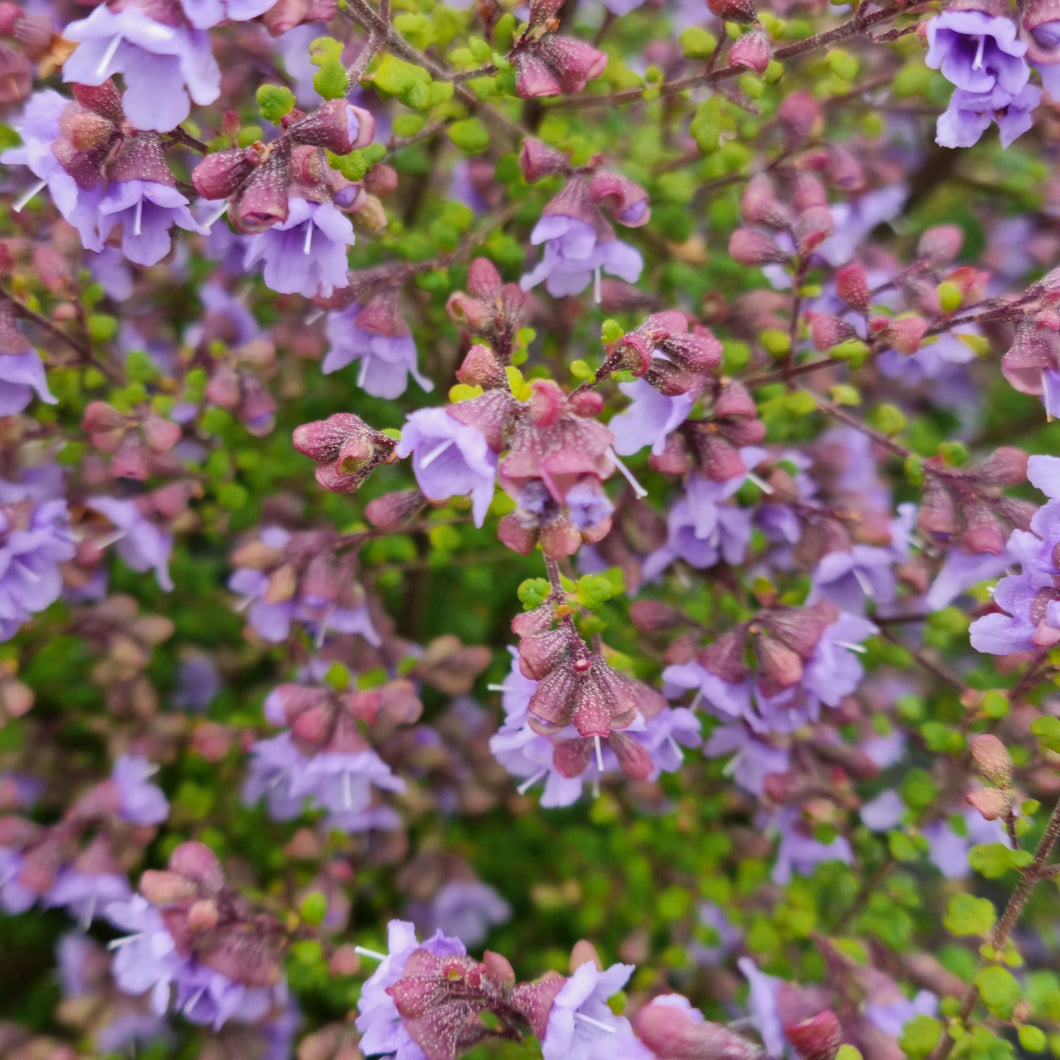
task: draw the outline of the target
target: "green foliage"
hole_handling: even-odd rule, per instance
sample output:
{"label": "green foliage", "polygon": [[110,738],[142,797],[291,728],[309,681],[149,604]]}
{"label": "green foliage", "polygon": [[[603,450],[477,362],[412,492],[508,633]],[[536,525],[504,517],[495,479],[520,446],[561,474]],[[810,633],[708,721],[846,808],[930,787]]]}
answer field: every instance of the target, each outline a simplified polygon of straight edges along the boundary
{"label": "green foliage", "polygon": [[285,86],[265,84],[259,87],[256,94],[259,111],[263,119],[272,124],[278,125],[283,117],[290,113],[294,109],[295,103],[294,94]]}

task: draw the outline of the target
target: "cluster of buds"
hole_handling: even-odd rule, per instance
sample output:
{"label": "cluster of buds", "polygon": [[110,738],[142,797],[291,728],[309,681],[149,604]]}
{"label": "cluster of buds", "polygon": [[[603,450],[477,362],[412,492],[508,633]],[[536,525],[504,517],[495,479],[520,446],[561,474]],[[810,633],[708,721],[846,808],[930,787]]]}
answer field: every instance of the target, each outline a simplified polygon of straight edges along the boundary
{"label": "cluster of buds", "polygon": [[699,392],[706,384],[704,376],[721,365],[722,345],[707,328],[694,324],[689,331],[689,319],[685,313],[674,310],[651,315],[640,325],[607,348],[605,361],[595,376],[598,381],[614,371],[625,370],[644,380],[661,393],[670,396]]}
{"label": "cluster of buds", "polygon": [[957,468],[945,466],[937,458],[924,463],[926,475],[918,517],[918,527],[932,541],[945,547],[957,546],[967,554],[1002,554],[1012,529],[1027,529],[1036,509],[1034,504],[1003,496],[1001,490],[1022,484],[1027,478],[1028,456],[1020,450],[1002,446],[975,468]]}
{"label": "cluster of buds", "polygon": [[352,493],[359,489],[376,467],[396,461],[394,440],[371,428],[356,415],[349,413],[335,413],[326,420],[301,425],[293,432],[294,449],[318,463],[315,474],[319,485],[336,493]]}
{"label": "cluster of buds", "polygon": [[0,105],[17,103],[26,98],[32,90],[33,80],[32,63],[44,60],[52,46],[54,38],[54,27],[50,17],[43,14],[34,14],[23,10],[23,5],[5,2],[0,4]]}
{"label": "cluster of buds", "polygon": [[[468,291],[451,293],[446,305],[446,311],[453,324],[467,330],[471,335],[485,339],[502,365],[508,364],[515,349],[517,334],[529,311],[531,298],[516,284],[503,284],[497,268],[488,259],[476,258],[469,267],[467,283]],[[501,370],[497,382],[481,381],[483,387],[507,385]],[[458,379],[466,383],[473,382],[457,372]],[[465,372],[470,372],[470,366],[465,361]]]}
{"label": "cluster of buds", "polygon": [[583,542],[591,543],[604,537],[610,529],[612,506],[601,486],[616,468],[611,448],[613,434],[595,419],[602,407],[600,396],[587,390],[568,396],[552,381],[534,380],[529,400],[518,407],[509,437],[509,454],[499,463],[499,483],[516,502],[516,511],[502,520],[498,536],[510,549],[527,555],[539,541],[547,557],[553,559],[573,554]]}
{"label": "cluster of buds", "polygon": [[366,194],[362,186],[346,178],[328,163],[327,151],[343,156],[372,142],[376,126],[372,114],[343,100],[329,100],[308,114],[295,110],[283,118],[283,134],[269,144],[259,140],[245,148],[232,148],[209,154],[192,171],[192,181],[197,191],[207,200],[227,199],[227,211],[236,230],[245,234],[258,233],[288,220],[291,198],[311,203],[331,203],[346,212],[355,212],[365,206]]}
{"label": "cluster of buds", "polygon": [[639,713],[646,719],[653,717],[667,706],[659,693],[614,669],[598,654],[590,650],[567,619],[562,620],[557,628],[553,628],[557,613],[555,602],[549,600],[537,608],[513,618],[512,629],[519,638],[519,668],[524,677],[540,682],[529,703],[529,728],[542,735],[556,735],[572,724],[579,735],[587,740],[609,739],[625,771],[644,777],[651,771],[650,755],[631,740],[623,740],[618,730],[629,728]]}
{"label": "cluster of buds", "polygon": [[180,426],[151,412],[124,414],[104,402],[94,400],[86,409],[81,426],[88,434],[92,445],[100,451],[111,455],[109,471],[112,478],[129,478],[142,481],[157,475],[174,475],[182,472],[183,468],[179,461],[168,455],[183,435]]}
{"label": "cluster of buds", "polygon": [[564,0],[535,0],[530,5],[529,23],[525,32],[515,39],[507,57],[516,70],[516,92],[524,99],[558,96],[582,91],[588,82],[600,75],[609,61],[605,53],[579,40],[558,34],[559,16]]}
{"label": "cluster of buds", "polygon": [[281,36],[297,26],[308,23],[327,22],[336,17],[338,6],[337,0],[277,0],[261,17],[262,22],[273,37]]}

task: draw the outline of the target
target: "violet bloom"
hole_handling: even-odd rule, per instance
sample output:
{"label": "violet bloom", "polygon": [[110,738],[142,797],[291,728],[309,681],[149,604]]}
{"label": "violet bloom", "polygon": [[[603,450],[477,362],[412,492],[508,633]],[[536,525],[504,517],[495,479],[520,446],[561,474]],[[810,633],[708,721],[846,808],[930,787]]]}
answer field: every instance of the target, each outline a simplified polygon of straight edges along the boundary
{"label": "violet bloom", "polygon": [[763,796],[766,777],[773,774],[784,774],[790,770],[791,754],[789,748],[776,746],[757,734],[742,719],[721,725],[714,729],[703,748],[704,756],[717,757],[733,754],[723,769],[726,775],[731,776],[736,785],[752,795]]}
{"label": "violet bloom", "polygon": [[99,86],[116,73],[122,74],[126,87],[122,100],[125,113],[135,129],[168,132],[189,117],[191,100],[202,106],[215,102],[220,92],[220,71],[211,51],[209,34],[205,30],[161,23],[147,16],[140,8],[130,5],[116,12],[105,4],[96,7],[87,18],[71,23],[62,31],[65,38],[80,44],[63,65],[64,81]]}
{"label": "violet bloom", "polygon": [[936,142],[941,146],[952,148],[972,147],[994,120],[998,125],[1001,145],[1005,149],[1017,138],[1032,127],[1033,121],[1031,115],[1040,102],[1042,92],[1033,85],[1026,85],[1014,95],[999,87],[985,93],[971,93],[958,89],[954,91],[947,109],[937,120]]}
{"label": "violet bloom", "polygon": [[387,764],[372,749],[355,753],[324,752],[308,758],[303,768],[293,774],[288,793],[295,797],[309,796],[314,807],[321,807],[328,811],[328,826],[338,830],[352,832],[361,830],[362,816],[371,804],[373,786],[385,791],[404,792],[406,787],[405,781],[394,775]]}
{"label": "violet bloom", "polygon": [[62,166],[52,151],[52,145],[60,136],[60,116],[70,101],[53,90],[45,90],[33,94],[26,103],[21,122],[17,128],[24,145],[0,154],[0,161],[5,165],[26,165],[40,182],[12,206],[15,212],[20,211],[32,196],[46,185],[62,217],[78,230],[84,248],[98,252],[104,248],[98,229],[98,212],[103,193],[101,188],[83,189]]}
{"label": "violet bloom", "polygon": [[750,990],[747,1004],[755,1027],[770,1057],[777,1058],[783,1056],[789,1043],[783,1028],[783,1022],[779,1012],[778,995],[784,980],[762,973],[749,957],[742,957],[737,962],[737,967],[749,982]]}
{"label": "violet bloom", "polygon": [[639,279],[643,266],[643,258],[635,248],[617,239],[599,242],[596,230],[588,222],[562,214],[547,214],[541,218],[531,234],[531,243],[537,245],[545,243],[542,261],[519,281],[524,292],[545,281],[548,292],[555,298],[579,294],[605,271],[633,284]]}
{"label": "violet bloom", "polygon": [[24,866],[24,858],[21,852],[10,848],[0,847],[0,909],[10,915],[17,915],[27,911],[35,904],[39,896],[38,892],[25,887],[20,881]]}
{"label": "violet bloom", "polygon": [[586,475],[581,478],[568,490],[565,498],[569,520],[574,527],[581,531],[591,530],[610,517],[614,509],[612,504],[604,491],[600,480],[593,475]]}
{"label": "violet bloom", "polygon": [[686,420],[695,402],[695,396],[690,393],[667,397],[642,379],[629,383],[619,384],[619,389],[632,399],[632,403],[622,412],[613,417],[608,425],[614,434],[614,450],[621,456],[632,455],[650,443],[652,455],[660,456],[665,448],[666,438]]}
{"label": "violet bloom", "polygon": [[491,450],[483,434],[476,428],[458,421],[442,408],[427,408],[413,413],[408,417],[395,453],[400,457],[413,456],[413,468],[419,488],[431,500],[441,501],[470,493],[475,524],[481,528],[494,495],[497,470],[497,454]]}
{"label": "violet bloom", "polygon": [[979,553],[967,553],[960,546],[950,547],[939,573],[923,600],[929,612],[934,612],[945,608],[964,591],[983,582],[997,577],[1014,564],[1015,557],[1007,548],[997,555],[989,552]]}
{"label": "violet bloom", "polygon": [[160,788],[148,780],[157,772],[157,767],[141,756],[122,755],[118,758],[113,769],[112,778],[118,790],[121,808],[119,812],[122,819],[136,825],[157,825],[165,821],[169,814],[169,804]]}
{"label": "violet bloom", "polygon": [[91,924],[97,910],[103,909],[115,902],[127,901],[132,898],[132,891],[125,876],[105,872],[99,873],[84,872],[72,867],[63,867],[57,873],[53,885],[42,897],[42,907],[47,908],[65,908],[85,929]]}
{"label": "violet bloom", "polygon": [[94,497],[85,502],[86,506],[104,515],[116,528],[116,535],[109,540],[116,543],[119,555],[131,569],[141,572],[154,570],[159,587],[168,592],[175,588],[167,569],[174,539],[172,534],[163,533],[153,521],[144,516],[134,499],[124,500],[108,497]]}
{"label": "violet bloom", "polygon": [[73,558],[75,553],[73,535],[69,528],[69,515],[65,502],[61,500],[49,500],[41,503],[0,508],[0,641],[10,639],[30,616],[45,609],[57,600],[62,590],[62,579],[59,564]]}
{"label": "violet bloom", "polygon": [[12,321],[8,321],[9,326],[5,327],[4,318],[0,310],[0,417],[9,416],[22,411],[29,405],[35,391],[39,399],[49,404],[57,404],[58,399],[51,394],[48,388],[43,363],[39,354],[22,338]]}
{"label": "violet bloom", "polygon": [[1004,824],[1000,820],[986,821],[979,812],[969,807],[963,807],[958,813],[958,826],[962,834],[955,830],[948,819],[937,819],[922,826],[921,832],[929,845],[929,859],[947,879],[956,879],[969,876],[971,869],[967,859],[972,846],[979,844],[1000,843],[1008,845]]}
{"label": "violet bloom", "polygon": [[287,294],[298,293],[310,298],[320,293],[327,298],[335,289],[348,286],[347,247],[356,243],[351,221],[331,203],[316,203],[297,197],[290,197],[288,219],[248,238],[243,267],[248,269],[260,262],[264,263],[263,275],[266,284],[274,291]]}
{"label": "violet bloom", "polygon": [[634,970],[634,965],[616,964],[601,972],[593,963],[588,961],[577,968],[554,999],[548,1018],[545,1035],[541,1043],[542,1060],[595,1060],[602,1056],[617,1056],[620,1049],[623,1057],[651,1060],[652,1052],[638,1043],[628,1020],[615,1015],[607,1003],[608,998],[622,989]]}
{"label": "violet bloom", "polygon": [[191,651],[179,664],[177,679],[178,686],[172,697],[173,706],[182,710],[204,711],[208,708],[220,690],[222,685],[220,674],[213,660],[207,654]]}
{"label": "violet bloom", "polygon": [[772,817],[765,819],[767,826],[775,829],[781,837],[771,878],[774,883],[783,886],[789,883],[794,875],[809,875],[819,863],[832,860],[838,860],[850,865],[853,860],[853,853],[849,842],[844,836],[837,836],[826,843],[815,838],[796,807],[787,806],[779,808]]}
{"label": "violet bloom", "polygon": [[511,908],[495,889],[481,882],[451,880],[442,885],[433,897],[426,911],[427,931],[437,931],[460,939],[467,945],[476,946],[486,939],[492,927],[505,922],[511,918]]}
{"label": "violet bloom", "polygon": [[1030,71],[1025,56],[1028,45],[1018,39],[1018,28],[1013,18],[989,15],[984,11],[950,9],[927,23],[928,51],[925,60],[927,67],[938,70],[960,90],[967,93],[988,94],[999,88],[1013,97],[1028,83]]}
{"label": "violet bloom", "polygon": [[355,303],[341,311],[329,313],[326,319],[326,333],[331,346],[322,363],[322,373],[329,374],[344,368],[356,360],[361,360],[356,385],[372,396],[388,399],[395,399],[405,392],[410,374],[425,392],[432,392],[434,384],[419,372],[417,365],[417,351],[411,334],[384,335],[357,327],[355,322],[363,307]]}
{"label": "violet bloom", "polygon": [[425,1055],[406,1030],[393,1000],[387,990],[402,978],[406,962],[413,952],[421,947],[438,957],[464,956],[467,950],[459,939],[448,937],[439,932],[422,943],[417,942],[414,925],[410,922],[394,920],[388,923],[388,952],[373,975],[364,983],[358,1002],[359,1015],[355,1025],[361,1036],[360,1049],[366,1055],[396,1054],[396,1060],[424,1060]]}
{"label": "violet bloom", "polygon": [[208,29],[226,20],[232,22],[250,20],[263,14],[275,4],[276,0],[179,0],[187,19],[197,29]]}
{"label": "violet bloom", "polygon": [[170,229],[174,224],[183,229],[205,235],[208,231],[192,217],[187,200],[177,189],[155,181],[132,179],[112,182],[107,189],[99,206],[101,238],[105,240],[114,227],[120,225],[122,229],[122,251],[130,261],[143,266],[153,266],[169,253],[172,243]]}

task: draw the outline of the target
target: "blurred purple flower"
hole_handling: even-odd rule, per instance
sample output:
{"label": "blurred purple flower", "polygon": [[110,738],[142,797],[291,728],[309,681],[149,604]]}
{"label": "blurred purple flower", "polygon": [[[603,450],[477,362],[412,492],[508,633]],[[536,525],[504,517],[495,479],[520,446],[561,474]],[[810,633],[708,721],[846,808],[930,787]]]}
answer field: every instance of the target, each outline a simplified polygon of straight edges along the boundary
{"label": "blurred purple flower", "polygon": [[1041,91],[1033,85],[1025,85],[1018,93],[1012,94],[1000,87],[985,93],[974,93],[955,88],[947,109],[939,118],[937,124],[936,142],[941,146],[952,148],[972,147],[993,121],[997,121],[1001,146],[1006,149],[1016,139],[1031,128],[1033,122],[1031,114],[1040,103]]}
{"label": "blurred purple flower", "polygon": [[620,456],[632,455],[650,443],[653,455],[660,455],[664,452],[666,437],[685,421],[695,402],[695,394],[689,393],[667,397],[642,379],[620,384],[619,389],[633,400],[626,409],[612,418],[608,425],[615,436],[614,449]]}
{"label": "blurred purple flower", "polygon": [[419,410],[409,415],[395,451],[399,457],[413,456],[413,470],[419,487],[428,498],[439,501],[471,493],[475,525],[481,527],[494,496],[497,470],[497,454],[490,449],[484,435],[476,428],[458,421],[443,408],[429,408]]}
{"label": "blurred purple flower", "polygon": [[197,29],[209,29],[225,20],[233,22],[250,20],[264,14],[277,0],[179,0],[188,21]]}
{"label": "blurred purple flower", "polygon": [[111,776],[117,787],[121,804],[120,816],[128,822],[139,825],[156,825],[165,821],[169,814],[169,804],[160,788],[148,780],[157,772],[157,767],[141,756],[122,755],[116,761]]}
{"label": "blurred purple flower", "polygon": [[87,18],[68,24],[63,31],[64,38],[80,44],[63,65],[64,81],[99,86],[117,72],[123,75],[126,89],[121,100],[128,120],[139,130],[171,131],[189,116],[191,100],[200,105],[212,104],[220,92],[220,70],[212,54],[209,35],[205,30],[159,23],[131,4],[116,12],[105,4],[95,8]]}
{"label": "blurred purple flower", "polygon": [[122,251],[129,260],[143,266],[155,265],[170,252],[172,244],[170,228],[175,225],[188,231],[207,234],[207,229],[194,219],[188,207],[188,199],[175,188],[156,181],[133,179],[112,182],[107,189],[99,206],[101,239],[106,239],[114,227],[120,225],[122,229]]}
{"label": "blurred purple flower", "polygon": [[643,266],[643,258],[635,248],[617,239],[601,242],[592,224],[574,217],[554,213],[543,216],[533,230],[530,242],[535,245],[545,244],[542,261],[520,280],[520,286],[525,292],[544,281],[549,294],[556,297],[580,294],[603,270],[633,284],[639,279]]}
{"label": "blurred purple flower", "polygon": [[12,415],[25,409],[30,404],[34,391],[39,399],[49,404],[57,404],[58,399],[51,394],[48,388],[43,364],[39,353],[24,340],[11,321],[9,327],[4,327],[4,318],[0,315],[0,417]]}
{"label": "blurred purple flower", "polygon": [[163,533],[155,523],[144,515],[134,499],[123,500],[110,497],[96,497],[86,500],[86,506],[104,515],[116,528],[116,536],[111,537],[109,541],[116,543],[118,553],[131,569],[142,572],[153,569],[160,588],[168,592],[173,590],[174,585],[168,571],[168,563],[174,540],[173,535]]}
{"label": "blurred purple flower", "polygon": [[355,360],[361,360],[356,384],[367,393],[377,397],[394,399],[405,392],[410,374],[424,391],[432,392],[434,384],[418,371],[415,342],[410,334],[384,335],[357,327],[355,321],[362,307],[355,302],[345,309],[327,314],[326,331],[331,346],[322,363],[322,373],[330,374],[347,366]]}
{"label": "blurred purple flower", "polygon": [[767,828],[773,827],[779,834],[780,840],[771,877],[774,883],[783,886],[790,882],[794,875],[809,875],[819,863],[831,860],[838,860],[851,865],[853,858],[853,852],[848,840],[842,836],[836,836],[826,843],[814,838],[805,822],[801,818],[799,808],[791,806],[779,807],[772,816],[765,816],[761,823]]}
{"label": "blurred purple flower", "polygon": [[511,908],[495,889],[479,881],[450,880],[439,888],[424,911],[424,934],[436,931],[460,939],[465,945],[476,946],[485,940],[493,926],[506,922],[511,916]]}
{"label": "blurred purple flower", "polygon": [[250,237],[247,241],[244,263],[246,270],[263,261],[265,283],[274,291],[287,294],[298,293],[310,298],[319,293],[326,297],[348,284],[347,246],[355,244],[353,223],[332,204],[312,202],[293,196],[289,200],[289,212],[286,220]]}

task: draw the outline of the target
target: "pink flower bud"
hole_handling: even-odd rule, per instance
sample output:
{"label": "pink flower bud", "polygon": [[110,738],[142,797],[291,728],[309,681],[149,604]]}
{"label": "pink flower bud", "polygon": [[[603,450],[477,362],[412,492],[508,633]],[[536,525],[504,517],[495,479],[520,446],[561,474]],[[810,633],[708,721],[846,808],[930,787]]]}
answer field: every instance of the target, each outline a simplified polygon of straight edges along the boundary
{"label": "pink flower bud", "polygon": [[1000,447],[977,467],[974,473],[976,478],[985,485],[994,487],[1009,488],[1021,485],[1027,478],[1028,456],[1024,451],[1011,447]]}
{"label": "pink flower bud", "polygon": [[831,315],[817,312],[810,312],[811,335],[812,341],[815,349],[823,352],[856,335],[856,329],[849,323]]}
{"label": "pink flower bud", "polygon": [[397,530],[407,525],[427,506],[427,499],[418,489],[390,493],[374,499],[366,506],[365,516],[372,525],[383,530]]}
{"label": "pink flower bud", "polygon": [[125,434],[111,460],[110,473],[114,478],[125,477],[143,481],[149,476],[148,451],[141,434],[133,430]]}
{"label": "pink flower bud", "polygon": [[827,174],[833,186],[848,192],[861,191],[865,185],[865,175],[861,163],[852,151],[843,146],[833,144],[829,146]]}
{"label": "pink flower bud", "polygon": [[510,57],[517,74],[516,91],[522,99],[543,98],[558,96],[563,94],[563,87],[560,80],[543,58],[529,51],[523,51]]}
{"label": "pink flower bud", "polygon": [[541,54],[558,75],[564,92],[571,94],[582,91],[588,82],[599,76],[607,65],[608,57],[605,53],[578,39],[555,35],[546,35],[539,43]]}
{"label": "pink flower bud", "polygon": [[350,413],[337,413],[322,421],[316,421],[297,427],[293,434],[293,443],[296,450],[302,454],[319,463],[331,462],[337,458],[342,447],[350,438],[363,436],[372,430],[360,417]]}
{"label": "pink flower bud", "polygon": [[243,149],[232,148],[207,155],[196,165],[191,174],[192,182],[197,192],[204,198],[210,200],[227,198],[236,193],[249,176],[254,167]]}
{"label": "pink flower bud", "polygon": [[995,788],[979,789],[965,796],[966,800],[986,821],[992,821],[1008,817],[1012,806],[1012,798],[1008,792]]}
{"label": "pink flower bud", "polygon": [[703,1020],[681,999],[673,998],[683,1004],[671,1004],[669,996],[655,1000],[638,1011],[633,1021],[637,1037],[658,1057],[667,1060],[690,1060],[702,1058],[713,1060],[755,1060],[763,1054],[758,1046],[718,1024]]}
{"label": "pink flower bud", "polygon": [[195,898],[198,893],[198,888],[194,882],[176,873],[169,871],[146,870],[141,877],[139,888],[142,894],[154,905],[164,906]]}
{"label": "pink flower bud", "polygon": [[862,266],[856,263],[851,263],[838,270],[835,276],[836,293],[846,304],[863,313],[868,310],[870,302],[870,293],[868,281],[865,271]]}
{"label": "pink flower bud", "polygon": [[594,418],[602,412],[604,403],[602,396],[594,391],[582,391],[570,397],[569,404],[571,410],[575,415],[588,418]]}
{"label": "pink flower bud", "polygon": [[275,149],[261,165],[257,167],[243,185],[230,217],[237,230],[245,235],[263,231],[275,224],[285,222],[288,216],[288,192],[290,180],[290,161],[288,152]]}
{"label": "pink flower bud", "polygon": [[919,349],[921,341],[928,328],[927,322],[920,317],[910,316],[898,318],[875,318],[869,322],[870,333],[878,337],[881,343],[885,343],[902,353],[908,355],[914,353]]}
{"label": "pink flower bud", "polygon": [[24,13],[21,6],[13,3],[5,2],[0,4],[0,36],[12,36],[16,22],[25,17]]}
{"label": "pink flower bud", "polygon": [[168,870],[195,883],[203,894],[214,894],[224,887],[224,879],[220,864],[215,854],[204,844],[193,840],[179,845],[170,856]]}
{"label": "pink flower bud", "polygon": [[768,66],[771,58],[771,47],[768,36],[763,30],[757,28],[745,34],[732,44],[729,54],[729,59],[732,66],[749,68],[756,73],[764,73]]}
{"label": "pink flower bud", "polygon": [[196,933],[212,930],[218,923],[219,913],[216,903],[209,899],[201,899],[192,903],[187,914],[187,921],[189,929]]}
{"label": "pink flower bud", "polygon": [[489,347],[477,343],[470,348],[456,374],[457,380],[467,385],[478,385],[488,390],[506,387],[508,384],[507,375]]}
{"label": "pink flower bud", "polygon": [[177,424],[150,414],[144,421],[142,425],[143,434],[149,448],[156,453],[166,453],[175,446],[182,436],[182,428]]}
{"label": "pink flower bud", "polygon": [[[534,550],[539,536],[535,530],[525,527],[512,513],[501,519],[497,531],[500,542],[511,550],[520,555],[528,555]],[[575,545],[575,552],[579,546]]]}
{"label": "pink flower bud", "polygon": [[711,13],[724,21],[729,21],[739,23],[750,23],[757,20],[757,7],[753,0],[707,0],[707,6]]}
{"label": "pink flower bud", "polygon": [[729,255],[739,264],[747,266],[759,266],[767,264],[785,262],[789,256],[765,235],[752,229],[738,228],[732,234],[728,248]]}
{"label": "pink flower bud", "polygon": [[162,147],[161,138],[157,133],[145,132],[126,139],[119,152],[107,167],[107,176],[113,181],[139,180],[153,182],[172,188],[176,188],[176,181],[165,159]]}
{"label": "pink flower bud", "polygon": [[342,156],[371,143],[375,134],[375,120],[371,113],[342,99],[330,99],[321,104],[315,111],[289,125],[287,131],[293,141],[301,144],[322,147]]}
{"label": "pink flower bud", "polygon": [[958,529],[956,506],[952,494],[940,480],[933,476],[926,480],[922,494],[921,503],[918,514],[918,527],[927,535],[937,541],[948,542]]}
{"label": "pink flower bud", "polygon": [[1012,762],[1008,751],[1000,739],[992,734],[980,734],[971,741],[970,750],[972,758],[981,775],[989,782],[999,787],[1007,787],[1012,781]]}
{"label": "pink flower bud", "polygon": [[805,92],[795,92],[785,98],[778,110],[778,117],[784,129],[788,145],[793,148],[800,147],[814,132],[819,127],[822,118],[820,106],[810,94]]}
{"label": "pink flower bud", "polygon": [[620,732],[612,732],[609,738],[609,745],[616,755],[623,773],[632,779],[643,780],[650,778],[654,768],[650,752],[645,747],[630,736]]}
{"label": "pink flower bud", "polygon": [[522,142],[519,152],[519,163],[525,180],[529,183],[534,183],[548,176],[567,171],[570,165],[566,155],[562,152],[550,147],[535,139],[527,139]]}
{"label": "pink flower bud", "polygon": [[820,205],[808,208],[798,215],[792,227],[799,255],[805,258],[834,232],[834,220],[827,206]]}
{"label": "pink flower bud", "polygon": [[928,264],[939,266],[948,264],[955,259],[961,248],[963,241],[963,231],[959,226],[950,224],[932,227],[924,232],[918,241],[917,250],[917,258]]}
{"label": "pink flower bud", "polygon": [[472,261],[468,271],[468,291],[477,298],[486,299],[495,298],[501,293],[502,279],[496,267],[488,258],[477,258]]}
{"label": "pink flower bud", "polygon": [[792,204],[796,210],[802,212],[815,207],[828,207],[828,201],[827,195],[824,185],[818,177],[811,172],[805,171],[796,174],[792,196]]}
{"label": "pink flower bud", "polygon": [[773,183],[769,176],[760,173],[751,178],[741,200],[741,216],[748,225],[760,225],[771,228],[782,229],[789,227],[790,217],[788,210],[779,200]]}
{"label": "pink flower bud", "polygon": [[499,954],[488,950],[484,952],[482,962],[488,977],[499,986],[507,988],[515,985],[516,977],[513,967],[507,959]]}
{"label": "pink flower bud", "polygon": [[398,186],[398,174],[394,168],[384,163],[380,162],[373,165],[364,176],[363,183],[365,191],[379,198],[385,198],[393,194]]}
{"label": "pink flower bud", "polygon": [[648,634],[663,632],[684,625],[685,617],[677,610],[661,602],[644,600],[633,603],[630,608],[630,617],[635,627],[641,632]]}
{"label": "pink flower bud", "polygon": [[795,1047],[798,1054],[804,1060],[834,1060],[842,1043],[842,1029],[837,1015],[829,1008],[809,1019],[805,1019],[797,1023],[784,1025],[784,1032]]}

